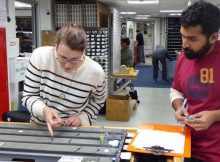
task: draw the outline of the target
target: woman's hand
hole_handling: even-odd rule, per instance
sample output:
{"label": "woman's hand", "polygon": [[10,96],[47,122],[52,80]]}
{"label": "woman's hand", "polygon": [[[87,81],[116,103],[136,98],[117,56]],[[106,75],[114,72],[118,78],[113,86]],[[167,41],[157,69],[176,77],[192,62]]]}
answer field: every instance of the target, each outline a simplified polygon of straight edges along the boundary
{"label": "woman's hand", "polygon": [[77,116],[71,116],[73,117],[69,117],[69,118],[65,120],[64,126],[66,126],[69,127],[67,126],[72,127],[78,127],[82,126],[82,124],[80,118]]}
{"label": "woman's hand", "polygon": [[47,124],[48,130],[51,136],[53,136],[53,127],[56,127],[64,125],[64,121],[62,121],[62,120],[59,116],[56,110],[53,109],[47,106],[45,108],[44,106],[43,113]]}

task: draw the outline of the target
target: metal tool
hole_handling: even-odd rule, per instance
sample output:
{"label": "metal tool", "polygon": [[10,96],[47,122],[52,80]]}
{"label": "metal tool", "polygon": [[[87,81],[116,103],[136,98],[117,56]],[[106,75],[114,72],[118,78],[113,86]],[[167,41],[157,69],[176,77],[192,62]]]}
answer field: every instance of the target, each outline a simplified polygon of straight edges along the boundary
{"label": "metal tool", "polygon": [[149,151],[153,154],[158,155],[166,153],[170,153],[171,151],[175,151],[171,149],[167,149],[158,145],[154,145],[156,146],[146,147],[142,147],[145,149]]}

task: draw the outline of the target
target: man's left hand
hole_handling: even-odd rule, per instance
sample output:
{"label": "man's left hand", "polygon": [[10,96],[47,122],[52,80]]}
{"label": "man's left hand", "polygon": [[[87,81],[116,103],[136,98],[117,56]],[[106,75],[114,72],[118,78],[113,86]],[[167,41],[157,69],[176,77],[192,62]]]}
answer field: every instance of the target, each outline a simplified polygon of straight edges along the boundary
{"label": "man's left hand", "polygon": [[185,123],[187,125],[188,125],[196,130],[196,131],[207,130],[210,126],[211,125],[215,122],[214,119],[214,112],[212,111],[204,111],[197,113],[193,115],[189,115],[193,118],[194,118],[193,122],[191,119],[191,121],[186,118]]}

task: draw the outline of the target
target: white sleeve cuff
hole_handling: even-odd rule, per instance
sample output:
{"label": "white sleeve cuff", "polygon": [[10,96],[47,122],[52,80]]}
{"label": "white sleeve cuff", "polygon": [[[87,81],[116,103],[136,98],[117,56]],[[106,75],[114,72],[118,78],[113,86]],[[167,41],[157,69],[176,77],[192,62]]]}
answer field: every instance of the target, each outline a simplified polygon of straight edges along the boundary
{"label": "white sleeve cuff", "polygon": [[43,101],[39,100],[37,100],[33,105],[32,111],[34,116],[39,117],[45,118],[44,117],[43,110],[46,105]]}
{"label": "white sleeve cuff", "polygon": [[87,114],[83,112],[81,112],[79,116],[79,117],[81,121],[82,126],[90,126],[90,124]]}
{"label": "white sleeve cuff", "polygon": [[184,94],[172,88],[170,90],[170,99],[171,105],[173,101],[178,98],[183,99],[184,99]]}

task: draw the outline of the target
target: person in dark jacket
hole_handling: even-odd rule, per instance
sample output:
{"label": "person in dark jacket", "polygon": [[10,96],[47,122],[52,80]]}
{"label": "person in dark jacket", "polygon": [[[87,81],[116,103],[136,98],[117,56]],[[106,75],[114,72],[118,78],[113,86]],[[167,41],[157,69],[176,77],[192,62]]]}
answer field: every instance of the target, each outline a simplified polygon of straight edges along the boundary
{"label": "person in dark jacket", "polygon": [[138,47],[139,61],[141,63],[145,63],[144,50],[144,38],[143,33],[138,30],[135,32],[137,32],[136,39],[137,43],[138,41],[137,47]]}
{"label": "person in dark jacket", "polygon": [[152,59],[153,69],[153,81],[156,82],[157,82],[158,74],[159,66],[159,62],[161,63],[162,67],[162,78],[163,82],[167,82],[168,81],[167,78],[167,66],[166,59],[169,59],[171,62],[173,59],[169,54],[169,52],[165,49],[159,46],[158,45],[156,49],[153,53]]}

